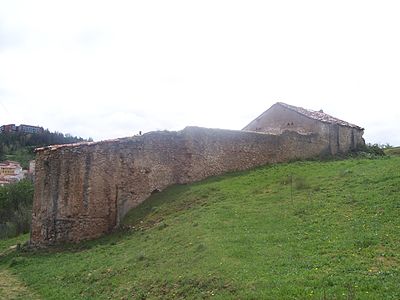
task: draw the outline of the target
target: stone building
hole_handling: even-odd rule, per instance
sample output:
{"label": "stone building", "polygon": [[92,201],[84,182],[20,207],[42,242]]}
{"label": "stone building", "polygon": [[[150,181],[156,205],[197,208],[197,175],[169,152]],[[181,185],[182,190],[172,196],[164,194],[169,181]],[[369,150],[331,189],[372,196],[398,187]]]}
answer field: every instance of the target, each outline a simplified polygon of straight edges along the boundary
{"label": "stone building", "polygon": [[272,134],[281,134],[285,131],[294,131],[303,134],[307,134],[314,133],[318,134],[320,138],[326,141],[329,146],[329,154],[344,153],[356,149],[366,144],[362,137],[364,129],[358,126],[336,118],[325,113],[321,110],[315,111],[278,102],[272,106],[258,117],[242,129],[246,131],[262,132]]}

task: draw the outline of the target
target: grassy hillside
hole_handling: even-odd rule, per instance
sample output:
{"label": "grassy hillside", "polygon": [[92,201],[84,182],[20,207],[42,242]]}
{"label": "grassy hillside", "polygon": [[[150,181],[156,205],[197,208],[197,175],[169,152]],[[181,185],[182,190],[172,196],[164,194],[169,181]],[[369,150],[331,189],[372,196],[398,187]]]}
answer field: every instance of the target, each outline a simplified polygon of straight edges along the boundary
{"label": "grassy hillside", "polygon": [[395,156],[400,156],[400,147],[393,147],[389,148],[384,150],[386,151],[384,151],[386,155]]}
{"label": "grassy hillside", "polygon": [[12,294],[14,298],[26,299],[26,292],[47,299],[201,299],[205,298],[224,299],[400,299],[400,263],[400,156],[372,160],[350,160],[326,162],[300,162],[263,167],[252,171],[226,175],[191,185],[175,186],[153,196],[125,218],[126,229],[98,240],[46,251],[30,252],[6,250],[16,241],[0,241],[0,265],[3,281],[14,282],[18,280],[21,289]]}
{"label": "grassy hillside", "polygon": [[32,149],[22,148],[24,149],[19,149],[9,154],[4,155],[5,160],[10,160],[19,162],[24,169],[28,169],[29,167],[29,161],[30,161],[35,159],[35,155]]}

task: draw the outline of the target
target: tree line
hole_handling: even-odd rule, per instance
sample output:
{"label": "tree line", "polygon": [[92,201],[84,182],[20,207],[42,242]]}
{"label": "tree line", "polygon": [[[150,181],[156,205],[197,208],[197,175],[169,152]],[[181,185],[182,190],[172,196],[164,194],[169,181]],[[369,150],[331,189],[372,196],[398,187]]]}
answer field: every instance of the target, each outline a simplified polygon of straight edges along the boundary
{"label": "tree line", "polygon": [[30,229],[32,208],[34,188],[33,183],[28,180],[22,180],[22,181],[0,187],[0,239],[16,236],[24,233],[28,233]]}
{"label": "tree line", "polygon": [[34,158],[34,148],[57,144],[67,144],[88,141],[92,141],[92,138],[87,139],[58,132],[51,132],[48,130],[43,131],[45,132],[39,133],[8,132],[0,133],[0,161],[9,160],[14,160],[20,162],[23,167],[27,169],[29,161]]}

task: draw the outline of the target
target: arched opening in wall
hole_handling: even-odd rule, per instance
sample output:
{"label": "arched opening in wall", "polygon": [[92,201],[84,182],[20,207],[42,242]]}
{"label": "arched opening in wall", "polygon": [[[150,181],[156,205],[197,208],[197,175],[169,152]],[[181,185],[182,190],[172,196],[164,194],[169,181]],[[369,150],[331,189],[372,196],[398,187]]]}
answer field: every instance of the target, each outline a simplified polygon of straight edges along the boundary
{"label": "arched opening in wall", "polygon": [[155,189],[151,192],[152,195],[157,193],[161,192],[161,190],[157,188]]}

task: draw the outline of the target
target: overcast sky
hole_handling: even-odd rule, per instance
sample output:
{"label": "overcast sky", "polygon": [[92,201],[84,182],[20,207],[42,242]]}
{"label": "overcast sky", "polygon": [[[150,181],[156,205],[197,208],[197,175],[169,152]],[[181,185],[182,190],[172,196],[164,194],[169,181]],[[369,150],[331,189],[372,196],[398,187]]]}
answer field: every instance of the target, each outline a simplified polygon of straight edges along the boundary
{"label": "overcast sky", "polygon": [[365,128],[366,142],[400,144],[400,1],[337,1],[284,1],[220,1],[216,0],[188,1],[83,1],[20,1],[0,0],[0,123],[31,124],[96,140],[128,136],[153,130],[179,130],[189,125],[217,128],[241,129],[277,101],[325,112]]}

